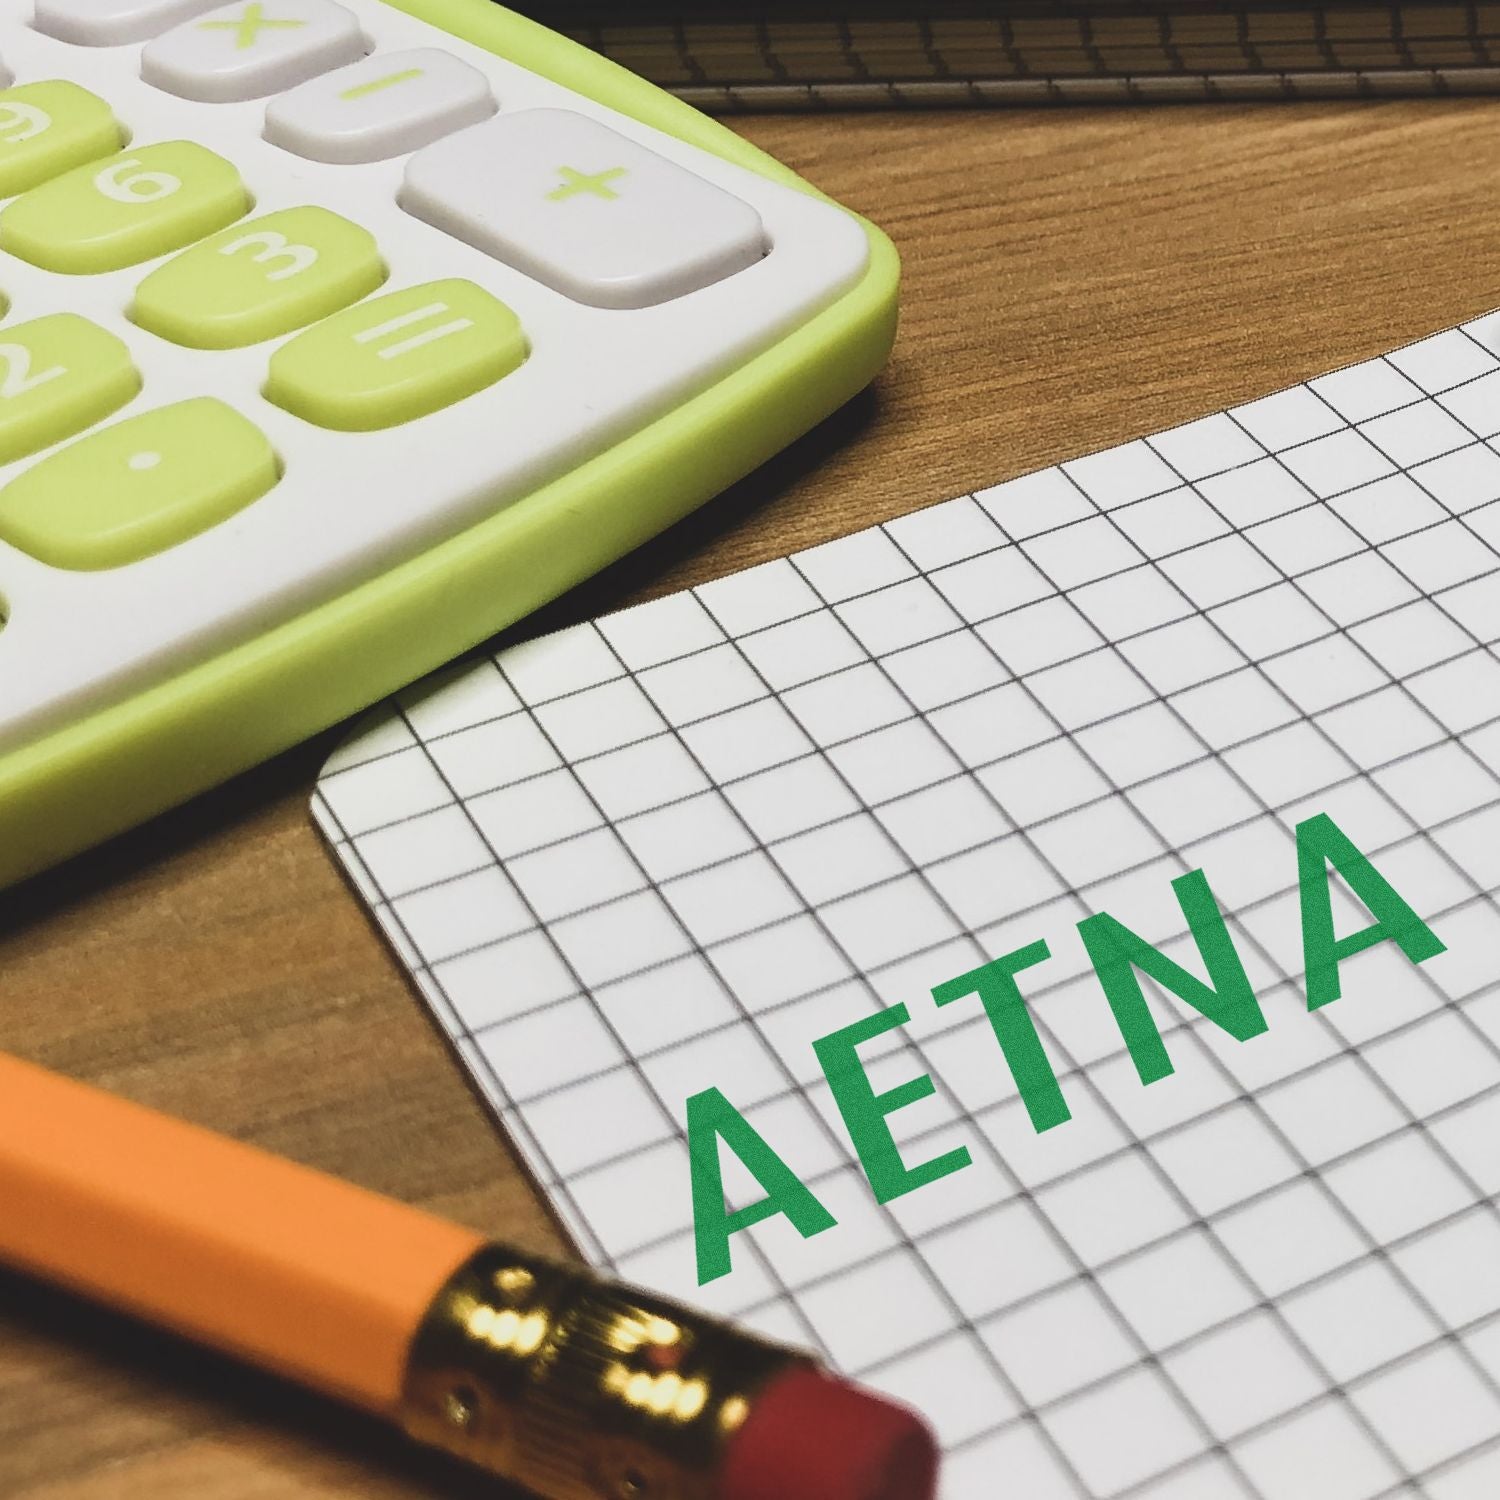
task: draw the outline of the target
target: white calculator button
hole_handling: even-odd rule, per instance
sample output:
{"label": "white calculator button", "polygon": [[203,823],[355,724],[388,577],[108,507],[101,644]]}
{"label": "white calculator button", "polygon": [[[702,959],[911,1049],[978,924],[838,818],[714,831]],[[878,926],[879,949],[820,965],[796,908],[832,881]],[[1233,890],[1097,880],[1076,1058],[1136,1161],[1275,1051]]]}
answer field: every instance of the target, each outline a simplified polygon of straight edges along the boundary
{"label": "white calculator button", "polygon": [[212,7],[217,0],[35,0],[34,24],[38,30],[70,43],[93,46],[109,46],[143,40]]}
{"label": "white calculator button", "polygon": [[498,108],[484,74],[436,48],[396,53],[377,53],[351,65],[312,80],[271,101],[266,110],[265,138],[305,158],[345,165],[380,160],[417,149],[449,133],[489,118]]}
{"label": "white calculator button", "polygon": [[426,147],[409,161],[399,202],[408,211],[582,303],[617,309],[646,307],[695,291],[749,267],[766,254],[766,236],[758,213],[738,198],[598,123],[570,111],[543,109],[501,116]]}
{"label": "white calculator button", "polygon": [[231,102],[264,96],[293,86],[314,75],[361,57],[367,48],[357,20],[351,12],[330,0],[238,0],[206,12],[148,43],[141,55],[141,76],[156,87],[199,102]]}

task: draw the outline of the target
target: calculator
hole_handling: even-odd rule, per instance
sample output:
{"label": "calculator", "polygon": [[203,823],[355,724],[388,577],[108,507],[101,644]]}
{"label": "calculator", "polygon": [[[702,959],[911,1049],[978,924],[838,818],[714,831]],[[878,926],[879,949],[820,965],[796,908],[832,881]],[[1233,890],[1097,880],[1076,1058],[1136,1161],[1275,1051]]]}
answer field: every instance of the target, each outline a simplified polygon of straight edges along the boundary
{"label": "calculator", "polygon": [[275,754],[463,652],[647,539],[775,453],[870,382],[894,337],[899,265],[887,238],[717,123],[578,45],[485,0],[3,0],[0,7],[0,886],[22,878]]}

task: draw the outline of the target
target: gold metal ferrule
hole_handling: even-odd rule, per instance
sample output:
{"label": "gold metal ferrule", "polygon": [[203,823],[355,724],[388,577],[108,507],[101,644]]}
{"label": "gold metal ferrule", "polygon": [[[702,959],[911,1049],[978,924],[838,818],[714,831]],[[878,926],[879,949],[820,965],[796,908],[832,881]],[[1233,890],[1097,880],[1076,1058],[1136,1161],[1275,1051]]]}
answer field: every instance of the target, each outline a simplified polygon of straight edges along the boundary
{"label": "gold metal ferrule", "polygon": [[726,1446],[746,1420],[755,1395],[770,1377],[807,1357],[647,1293],[602,1282],[589,1272],[492,1244],[472,1258],[441,1290],[411,1345],[400,1417],[408,1434],[554,1500],[713,1500]]}

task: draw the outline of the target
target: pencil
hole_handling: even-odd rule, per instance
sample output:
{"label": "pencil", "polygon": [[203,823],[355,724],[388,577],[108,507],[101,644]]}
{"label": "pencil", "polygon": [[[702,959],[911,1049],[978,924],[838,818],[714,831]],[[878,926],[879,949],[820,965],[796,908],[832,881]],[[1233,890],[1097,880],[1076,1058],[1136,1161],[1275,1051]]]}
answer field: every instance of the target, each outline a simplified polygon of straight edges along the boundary
{"label": "pencil", "polygon": [[674,1303],[495,1242],[439,1218],[0,1053],[0,1260],[376,1413],[423,1441],[554,1500],[932,1500],[937,1464],[933,1439],[915,1414],[820,1370],[811,1359]]}

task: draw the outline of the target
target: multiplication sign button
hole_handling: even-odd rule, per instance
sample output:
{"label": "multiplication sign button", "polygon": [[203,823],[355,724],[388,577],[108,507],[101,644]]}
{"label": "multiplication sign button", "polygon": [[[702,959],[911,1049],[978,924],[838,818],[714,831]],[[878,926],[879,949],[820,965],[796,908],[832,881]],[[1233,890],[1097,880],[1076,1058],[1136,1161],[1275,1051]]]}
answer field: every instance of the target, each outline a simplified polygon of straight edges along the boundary
{"label": "multiplication sign button", "polygon": [[752,266],[767,253],[766,235],[758,213],[740,199],[599,123],[566,110],[535,110],[500,116],[428,146],[410,160],[399,200],[406,210],[577,301],[607,309],[648,307],[695,291]]}
{"label": "multiplication sign button", "polygon": [[148,43],[141,53],[141,76],[151,85],[196,101],[219,103],[256,98],[286,89],[320,72],[355,59],[367,50],[356,16],[331,0],[238,0],[184,24]]}

